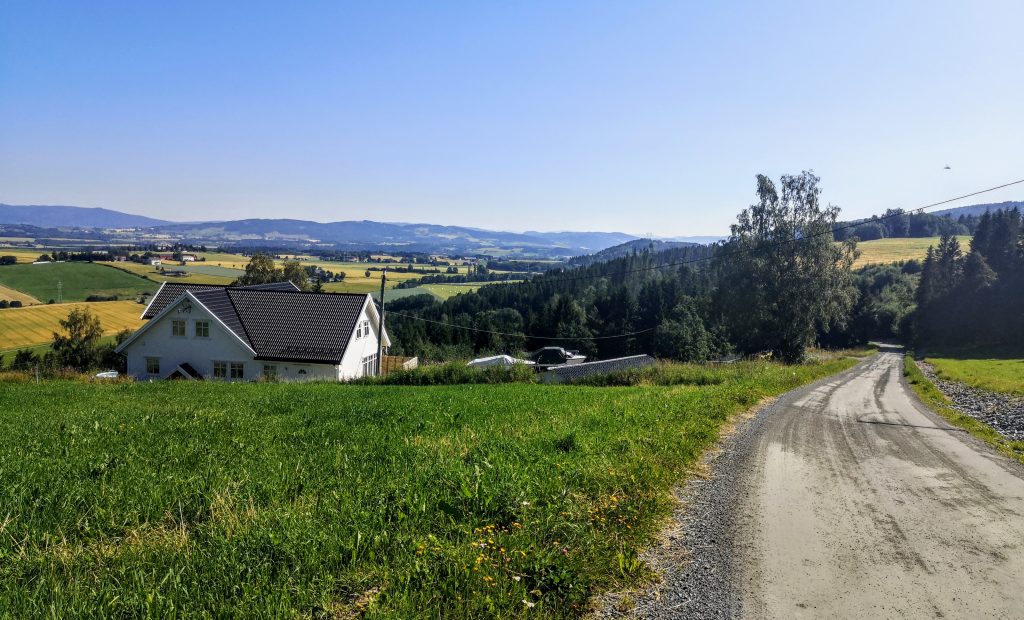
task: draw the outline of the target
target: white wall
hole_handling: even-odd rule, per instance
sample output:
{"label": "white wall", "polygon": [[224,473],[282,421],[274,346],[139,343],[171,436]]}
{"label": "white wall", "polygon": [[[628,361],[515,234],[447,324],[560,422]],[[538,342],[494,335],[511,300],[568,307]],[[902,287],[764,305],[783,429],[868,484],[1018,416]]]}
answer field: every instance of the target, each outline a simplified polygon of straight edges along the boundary
{"label": "white wall", "polygon": [[[244,380],[260,379],[263,375],[264,365],[275,365],[279,380],[348,380],[363,376],[362,367],[363,358],[377,353],[376,313],[365,303],[359,320],[370,320],[370,333],[358,338],[353,331],[341,365],[255,360],[250,350],[231,332],[199,304],[185,298],[173,304],[171,310],[155,321],[147,331],[123,350],[126,357],[128,374],[141,379],[163,379],[180,364],[186,362],[207,378],[212,378],[214,361],[244,363]],[[194,337],[196,320],[208,320],[210,324],[210,335],[207,339]],[[160,357],[160,373],[152,376],[146,373],[146,357]],[[187,334],[183,337],[172,336],[172,320],[185,320]],[[184,312],[185,301],[190,301],[191,312]]]}
{"label": "white wall", "polygon": [[[167,377],[179,363],[187,362],[205,376],[212,376],[212,361],[245,362],[245,379],[258,378],[262,373],[262,364],[253,361],[252,354],[238,339],[199,304],[190,302],[191,312],[183,312],[184,301],[190,301],[185,298],[175,303],[170,311],[161,317],[143,334],[124,349],[129,374],[142,379]],[[196,338],[194,325],[197,320],[206,320],[210,322],[210,338]],[[160,375],[153,376],[146,373],[146,357],[160,357]],[[172,337],[172,320],[185,320],[187,334],[183,337]]]}
{"label": "white wall", "polygon": [[356,329],[352,334],[341,364],[338,368],[337,380],[345,380],[363,377],[362,367],[363,357],[377,354],[378,348],[376,314],[370,314],[370,304],[364,304],[359,320],[370,320],[370,334],[360,338],[356,337]]}

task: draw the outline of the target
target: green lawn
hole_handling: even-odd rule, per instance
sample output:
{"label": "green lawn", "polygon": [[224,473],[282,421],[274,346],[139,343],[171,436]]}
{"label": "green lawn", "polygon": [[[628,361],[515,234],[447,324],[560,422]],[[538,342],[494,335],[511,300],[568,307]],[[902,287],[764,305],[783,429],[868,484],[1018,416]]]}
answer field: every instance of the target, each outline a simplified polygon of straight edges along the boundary
{"label": "green lawn", "polygon": [[67,262],[69,263],[31,264],[20,264],[0,267],[0,284],[23,292],[44,302],[50,299],[57,299],[59,281],[62,285],[63,301],[82,301],[91,295],[109,296],[114,295],[130,299],[142,292],[156,292],[157,284],[137,276],[106,265],[91,263]]}
{"label": "green lawn", "polygon": [[[677,374],[699,376],[701,385],[600,388],[522,384],[419,387],[326,384],[112,383],[57,382],[0,384],[0,483],[3,511],[0,545],[0,599],[10,617],[211,617],[390,618],[571,617],[583,615],[594,592],[636,584],[650,575],[637,554],[650,543],[672,509],[671,488],[684,478],[728,418],[765,398],[850,366],[855,360],[842,358],[815,365],[791,367],[763,363]],[[720,383],[706,380],[714,372],[724,373]]]}
{"label": "green lawn", "polygon": [[940,378],[964,383],[968,385],[988,390],[1019,395],[1024,395],[1024,353],[1018,357],[989,357],[986,353],[966,354],[959,354],[955,356],[943,356],[940,352],[939,357],[927,357],[926,360],[934,366],[937,374]]}
{"label": "green lawn", "polygon": [[919,369],[911,354],[907,354],[904,359],[904,375],[911,388],[924,403],[951,423],[967,431],[974,436],[989,444],[1003,454],[1024,464],[1024,441],[1014,441],[1005,437],[993,428],[981,421],[962,413],[953,407],[951,402]]}

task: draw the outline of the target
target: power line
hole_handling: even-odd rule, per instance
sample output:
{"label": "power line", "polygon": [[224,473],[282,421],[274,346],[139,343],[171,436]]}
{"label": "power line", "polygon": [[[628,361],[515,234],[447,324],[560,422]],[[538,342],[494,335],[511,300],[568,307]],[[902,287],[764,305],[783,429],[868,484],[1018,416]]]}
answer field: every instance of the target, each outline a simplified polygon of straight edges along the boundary
{"label": "power line", "polygon": [[[609,336],[587,337],[549,337],[507,333],[487,330],[424,318],[412,315],[391,311],[388,313],[410,319],[475,332],[510,337],[517,337],[538,340],[565,341],[593,341],[629,337],[653,331],[655,327],[638,331]],[[611,274],[594,274],[550,280],[540,280],[541,284],[552,284],[589,279],[616,277],[647,271],[696,263],[718,257],[734,255],[749,251],[746,247],[737,251],[724,253],[715,253],[686,260],[643,267]],[[876,222],[924,211],[931,208],[1023,183],[1024,178],[926,205],[909,210],[902,210],[867,221]],[[795,239],[791,239],[761,247],[779,246],[827,235],[833,235],[839,231],[857,227],[865,223],[865,220],[861,220]]]}

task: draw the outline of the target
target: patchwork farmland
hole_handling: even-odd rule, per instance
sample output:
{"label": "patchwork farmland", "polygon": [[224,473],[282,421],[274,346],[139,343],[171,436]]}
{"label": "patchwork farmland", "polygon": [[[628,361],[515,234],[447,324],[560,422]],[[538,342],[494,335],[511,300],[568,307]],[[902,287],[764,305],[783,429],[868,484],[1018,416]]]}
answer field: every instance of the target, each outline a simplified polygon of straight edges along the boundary
{"label": "patchwork farmland", "polygon": [[124,329],[137,329],[144,322],[139,318],[144,306],[132,301],[114,301],[110,302],[74,303],[42,305],[20,308],[0,309],[0,352],[11,351],[16,349],[48,344],[52,339],[52,333],[60,331],[59,321],[67,317],[68,313],[75,307],[85,307],[99,318],[106,335],[112,335]]}

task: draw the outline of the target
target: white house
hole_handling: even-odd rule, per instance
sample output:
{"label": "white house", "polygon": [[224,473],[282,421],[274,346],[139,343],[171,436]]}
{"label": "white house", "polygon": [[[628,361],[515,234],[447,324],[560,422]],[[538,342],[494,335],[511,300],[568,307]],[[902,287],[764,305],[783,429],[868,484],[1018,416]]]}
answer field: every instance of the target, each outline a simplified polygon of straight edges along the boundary
{"label": "white house", "polygon": [[[188,379],[249,380],[267,377],[295,380],[319,379],[344,380],[376,374],[377,366],[379,311],[369,294],[301,292],[291,282],[239,287],[165,282],[151,300],[141,316],[149,321],[116,348],[127,357],[127,373],[141,379],[183,378]],[[383,335],[384,348],[391,346],[385,329]]]}
{"label": "white house", "polygon": [[161,259],[157,258],[153,258],[149,259],[148,264],[152,266],[160,266],[162,263]]}

